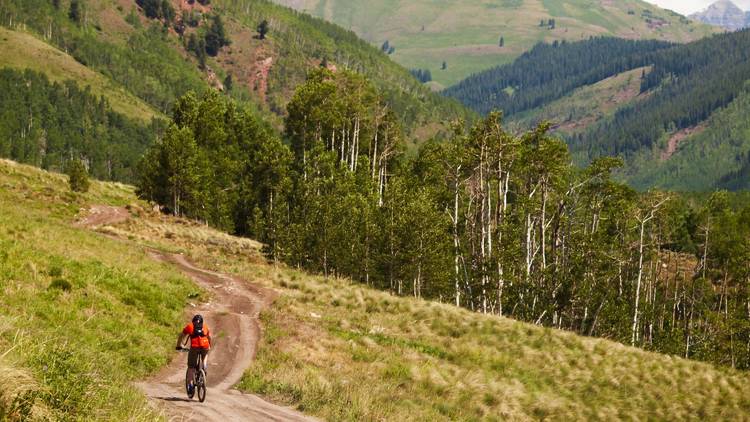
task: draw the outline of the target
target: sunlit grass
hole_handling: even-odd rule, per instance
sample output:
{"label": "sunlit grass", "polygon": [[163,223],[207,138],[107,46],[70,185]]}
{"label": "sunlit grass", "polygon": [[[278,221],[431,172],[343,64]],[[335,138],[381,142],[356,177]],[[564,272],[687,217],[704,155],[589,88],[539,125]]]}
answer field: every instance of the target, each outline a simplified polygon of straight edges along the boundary
{"label": "sunlit grass", "polygon": [[278,290],[281,294],[272,307],[262,314],[264,334],[257,358],[240,383],[239,388],[328,420],[620,420],[624,419],[681,420],[721,420],[750,418],[749,374],[669,356],[642,351],[611,342],[491,316],[480,315],[445,304],[396,297],[341,279],[326,279],[280,265],[266,263],[248,240],[233,238],[204,227],[186,230],[186,222],[152,214],[106,230],[183,252],[204,266],[240,275],[246,279]]}
{"label": "sunlit grass", "polygon": [[73,225],[77,214],[90,203],[122,204],[127,199],[132,200],[132,189],[121,185],[94,183],[90,194],[82,195],[69,193],[65,176],[50,174],[28,167],[2,161],[0,165],[0,291],[0,327],[0,350],[8,351],[3,363],[20,382],[14,383],[5,378],[0,386],[0,407],[16,412],[5,416],[19,419],[39,414],[42,419],[67,419],[152,420],[159,415],[146,404],[145,397],[129,382],[146,376],[167,363],[174,335],[188,297],[196,289],[191,283],[168,266],[158,264],[149,259],[142,248],[115,240]]}
{"label": "sunlit grass", "polygon": [[[249,281],[277,289],[282,295],[262,316],[263,338],[256,359],[238,387],[327,420],[745,420],[750,418],[750,377],[746,373],[630,348],[619,344],[458,309],[450,305],[397,297],[340,279],[328,279],[264,261],[257,242],[232,237],[196,223],[160,215],[134,199],[131,187],[96,183],[89,195],[68,194],[64,177],[0,161],[0,285],[5,293],[0,300],[1,327],[0,346],[14,359],[1,361],[15,372],[19,389],[0,388],[0,412],[8,410],[16,397],[27,397],[27,392],[37,392],[34,414],[60,415],[71,403],[59,389],[62,379],[72,379],[83,388],[72,391],[80,418],[119,419],[147,419],[156,417],[128,381],[146,375],[164,363],[182,307],[199,292],[173,269],[147,259],[142,244],[186,254],[202,266],[240,275]],[[134,217],[127,222],[99,230],[119,237],[119,241],[71,225],[78,213],[90,203],[128,205]],[[148,334],[122,335],[130,324]]]}

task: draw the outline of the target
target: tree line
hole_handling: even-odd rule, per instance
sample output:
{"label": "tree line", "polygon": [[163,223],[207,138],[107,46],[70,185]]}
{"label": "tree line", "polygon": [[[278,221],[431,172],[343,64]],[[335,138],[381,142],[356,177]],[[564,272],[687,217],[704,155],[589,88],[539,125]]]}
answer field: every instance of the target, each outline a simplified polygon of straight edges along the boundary
{"label": "tree line", "polygon": [[283,141],[249,112],[215,93],[185,95],[176,105],[171,126],[144,158],[137,192],[144,198],[156,201],[175,214],[195,218],[234,233],[263,240],[268,257],[332,277],[344,277],[397,294],[442,301],[477,311],[612,339],[645,348],[742,368],[750,367],[750,297],[749,293],[750,209],[731,208],[727,195],[720,193],[701,203],[659,192],[638,193],[610,178],[622,161],[611,157],[596,160],[583,170],[572,166],[566,144],[550,135],[547,123],[519,136],[506,131],[498,112],[470,126],[457,120],[447,141],[426,142],[413,157],[404,153],[406,140],[393,110],[380,93],[360,74],[320,69],[312,72],[288,105]]}
{"label": "tree line", "polygon": [[620,39],[611,37],[593,37],[587,40],[576,42],[567,42],[539,43],[510,64],[496,67],[473,75],[444,91],[445,95],[455,98],[476,111],[484,115],[495,109],[503,109],[507,116],[542,106],[571,92],[577,88],[600,81],[608,77],[652,63],[654,54],[661,50],[668,49],[672,44],[660,41],[641,41]]}

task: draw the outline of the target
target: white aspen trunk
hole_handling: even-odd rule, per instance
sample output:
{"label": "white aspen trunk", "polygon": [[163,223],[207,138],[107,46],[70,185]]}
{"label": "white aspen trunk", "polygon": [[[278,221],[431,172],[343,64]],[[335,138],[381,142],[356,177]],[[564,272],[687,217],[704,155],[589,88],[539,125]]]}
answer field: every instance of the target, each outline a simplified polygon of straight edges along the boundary
{"label": "white aspen trunk", "polygon": [[459,174],[461,166],[458,166],[456,170],[456,185],[454,191],[454,201],[453,224],[454,259],[455,281],[455,303],[457,307],[460,307],[461,294],[460,289],[459,257],[459,247],[458,224],[459,200],[459,187],[458,183],[459,179]]}
{"label": "white aspen trunk", "polygon": [[526,281],[529,283],[532,264],[532,236],[532,232],[531,215],[527,213],[526,224]]}
{"label": "white aspen trunk", "polygon": [[371,166],[371,177],[373,181],[376,176],[376,171],[378,164],[378,145],[379,131],[377,125],[376,127],[374,138],[374,143],[372,151]]}
{"label": "white aspen trunk", "polygon": [[639,310],[640,293],[643,270],[643,257],[644,241],[645,225],[648,220],[646,219],[642,219],[640,227],[639,254],[639,267],[636,288],[635,307],[632,325],[631,338],[631,346],[635,346],[637,337],[637,330]]}
{"label": "white aspen trunk", "polygon": [[706,224],[705,234],[704,251],[702,261],[703,259],[702,266],[702,278],[706,279],[704,278],[706,277],[707,261],[707,255],[709,242],[710,226],[710,216],[707,220],[707,226]]}
{"label": "white aspen trunk", "polygon": [[[541,226],[541,242],[542,264],[542,271],[546,270],[546,224],[546,218],[547,192],[547,186],[546,181],[542,192],[542,203]],[[544,271],[541,276],[544,277]]]}

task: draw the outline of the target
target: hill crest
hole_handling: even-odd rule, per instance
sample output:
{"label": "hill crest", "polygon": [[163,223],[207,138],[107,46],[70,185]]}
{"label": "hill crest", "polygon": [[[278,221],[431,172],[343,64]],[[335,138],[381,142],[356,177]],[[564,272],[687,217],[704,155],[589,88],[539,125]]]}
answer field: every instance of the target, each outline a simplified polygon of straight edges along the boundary
{"label": "hill crest", "polygon": [[280,3],[336,23],[354,31],[367,41],[379,47],[387,41],[393,59],[408,68],[429,70],[434,81],[442,87],[450,86],[472,74],[500,64],[508,63],[541,41],[576,41],[593,36],[607,35],[633,39],[655,39],[679,42],[692,41],[719,30],[712,27],[691,21],[683,16],[639,0],[612,1],[608,0],[505,0],[489,2],[470,0],[451,0],[442,2],[439,8],[429,0],[397,0],[386,2],[377,2],[358,0],[273,0]]}

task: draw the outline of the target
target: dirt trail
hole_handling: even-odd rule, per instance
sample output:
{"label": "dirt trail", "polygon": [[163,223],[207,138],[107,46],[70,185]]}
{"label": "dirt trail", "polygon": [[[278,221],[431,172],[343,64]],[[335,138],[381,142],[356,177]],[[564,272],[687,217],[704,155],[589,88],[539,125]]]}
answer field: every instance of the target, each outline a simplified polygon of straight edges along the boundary
{"label": "dirt trail", "polygon": [[[213,295],[211,301],[188,309],[189,314],[201,313],[211,330],[214,344],[208,358],[207,380],[208,389],[205,403],[187,399],[184,387],[186,363],[186,354],[176,352],[170,364],[149,380],[141,381],[138,385],[173,421],[313,421],[315,420],[288,408],[269,403],[256,396],[242,393],[232,388],[241,378],[246,368],[250,366],[255,356],[260,335],[259,313],[270,305],[276,296],[275,292],[252,284],[239,278],[198,268],[181,255],[149,250],[149,254],[153,259],[173,265]],[[77,224],[84,226],[94,227],[122,222],[130,216],[126,209],[114,207],[96,206],[90,209],[89,215]]]}

